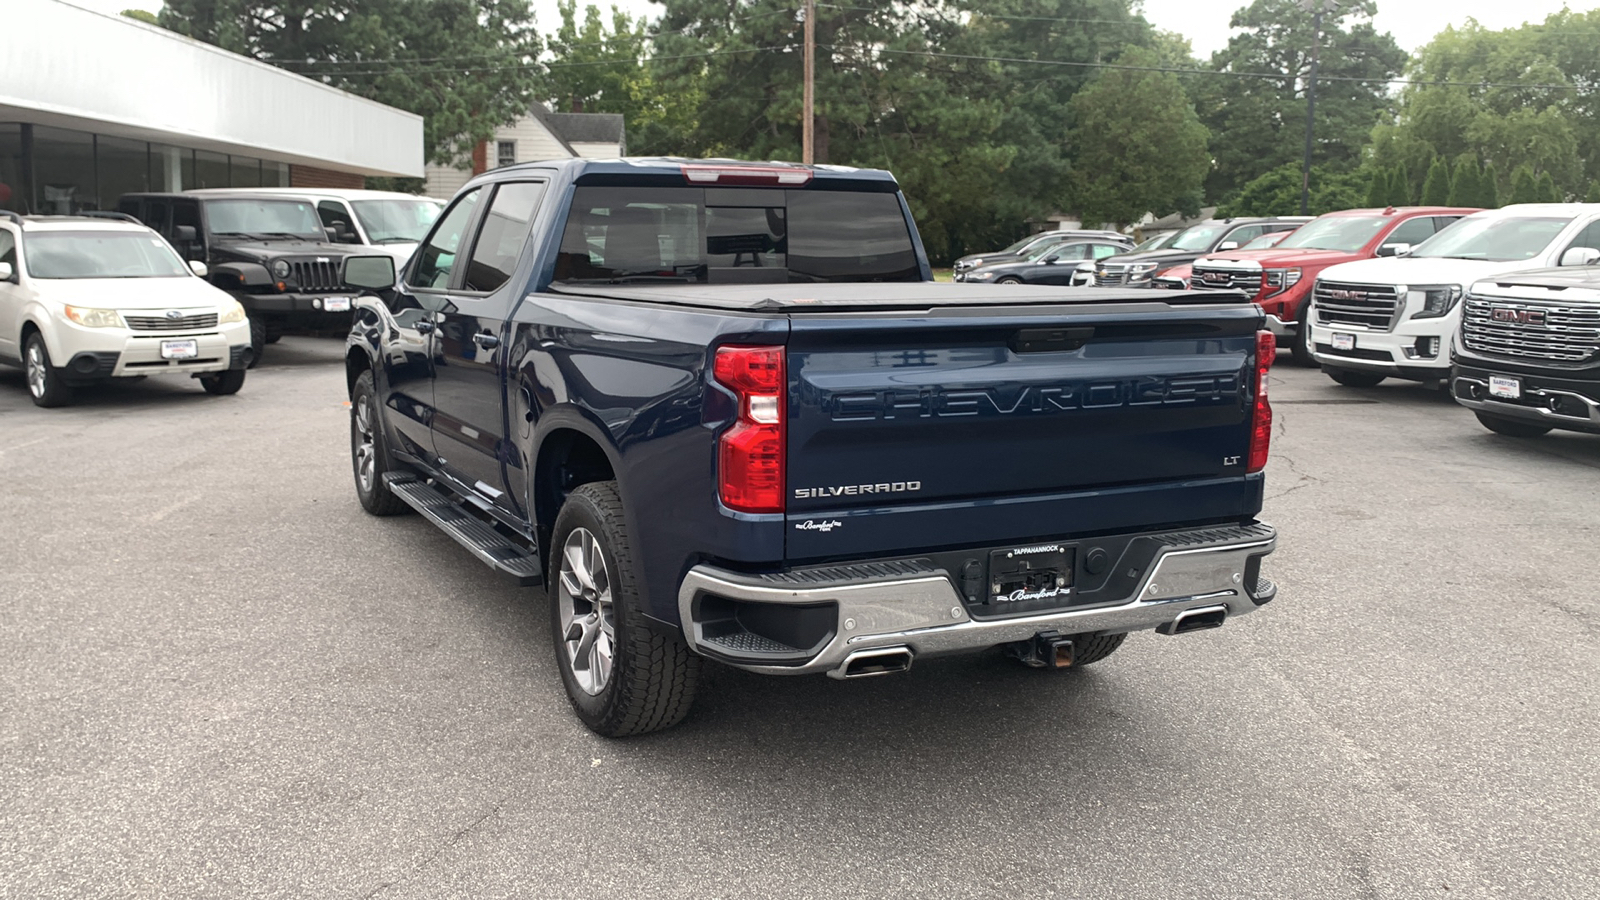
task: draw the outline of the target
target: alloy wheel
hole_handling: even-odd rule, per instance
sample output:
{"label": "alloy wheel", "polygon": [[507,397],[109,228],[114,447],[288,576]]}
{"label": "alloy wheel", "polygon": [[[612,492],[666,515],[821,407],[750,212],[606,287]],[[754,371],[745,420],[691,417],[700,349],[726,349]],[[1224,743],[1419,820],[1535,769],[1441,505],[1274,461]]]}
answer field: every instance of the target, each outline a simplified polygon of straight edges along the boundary
{"label": "alloy wheel", "polygon": [[41,398],[45,395],[48,373],[43,351],[40,344],[34,343],[27,348],[26,357],[26,377],[29,389],[34,398]]}
{"label": "alloy wheel", "polygon": [[361,490],[365,493],[370,493],[373,489],[375,481],[376,453],[373,430],[371,405],[369,397],[363,394],[357,398],[354,414],[354,422],[357,444],[355,450],[357,476]]}
{"label": "alloy wheel", "polygon": [[612,584],[603,554],[596,538],[589,530],[579,527],[571,532],[564,543],[557,589],[561,630],[569,668],[578,687],[591,697],[600,694],[610,682],[614,664],[615,628]]}

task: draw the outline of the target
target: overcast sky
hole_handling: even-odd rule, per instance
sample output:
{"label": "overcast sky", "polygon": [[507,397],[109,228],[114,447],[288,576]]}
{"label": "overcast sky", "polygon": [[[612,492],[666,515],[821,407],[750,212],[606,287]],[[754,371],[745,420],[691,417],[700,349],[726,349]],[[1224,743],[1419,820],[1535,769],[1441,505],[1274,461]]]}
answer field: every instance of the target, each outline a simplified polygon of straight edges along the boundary
{"label": "overcast sky", "polygon": [[[1448,24],[1462,24],[1471,17],[1490,29],[1513,27],[1525,21],[1542,22],[1546,16],[1568,6],[1578,10],[1590,10],[1600,5],[1592,0],[1449,0],[1441,3],[1428,0],[1380,0],[1376,24],[1379,31],[1390,31],[1402,48],[1412,51],[1425,44]],[[1233,12],[1246,4],[1245,0],[1142,0],[1146,15],[1157,27],[1190,37],[1196,55],[1203,59],[1226,45],[1229,35],[1228,22]],[[155,11],[161,7],[161,0],[68,0],[79,5],[112,13],[132,7]],[[558,21],[556,0],[532,0],[542,29],[552,29]],[[653,18],[662,12],[661,6],[648,0],[619,0],[614,4],[633,13]],[[604,10],[613,4],[603,2],[597,4]]]}

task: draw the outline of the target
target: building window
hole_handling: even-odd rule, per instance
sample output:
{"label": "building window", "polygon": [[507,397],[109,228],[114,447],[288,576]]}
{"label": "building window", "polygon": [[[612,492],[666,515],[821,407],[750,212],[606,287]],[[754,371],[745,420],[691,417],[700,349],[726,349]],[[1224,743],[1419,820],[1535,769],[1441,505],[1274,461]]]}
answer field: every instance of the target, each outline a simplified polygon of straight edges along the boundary
{"label": "building window", "polygon": [[196,150],[195,155],[195,178],[192,184],[186,177],[183,188],[225,188],[231,186],[228,157],[224,154],[201,150]]}
{"label": "building window", "polygon": [[32,129],[33,194],[32,209],[35,214],[58,215],[72,215],[86,209],[98,209],[95,175],[93,136],[88,133],[35,125]]}
{"label": "building window", "polygon": [[516,141],[497,141],[497,167],[502,167],[511,165],[516,162]]}
{"label": "building window", "polygon": [[28,189],[24,180],[24,165],[22,125],[12,123],[0,123],[0,209],[24,212],[30,208],[27,203]]}
{"label": "building window", "polygon": [[145,142],[114,137],[98,136],[96,146],[99,205],[101,209],[115,209],[119,198],[124,194],[149,190],[149,145]]}

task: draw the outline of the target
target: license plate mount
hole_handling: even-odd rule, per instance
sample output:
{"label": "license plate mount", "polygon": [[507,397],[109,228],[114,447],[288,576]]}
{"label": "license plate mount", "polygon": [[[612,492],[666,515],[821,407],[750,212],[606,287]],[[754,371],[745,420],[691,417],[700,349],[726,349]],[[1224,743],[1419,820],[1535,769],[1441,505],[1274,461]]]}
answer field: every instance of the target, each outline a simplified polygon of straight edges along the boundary
{"label": "license plate mount", "polygon": [[1353,351],[1356,347],[1356,335],[1347,333],[1341,333],[1335,332],[1332,336],[1332,346],[1334,350],[1345,351]]}
{"label": "license plate mount", "polygon": [[351,307],[351,298],[346,296],[326,297],[323,302],[323,309],[327,312],[348,312]]}
{"label": "license plate mount", "polygon": [[198,357],[198,341],[194,339],[186,340],[165,340],[161,342],[160,353],[162,358],[168,360],[186,360]]}
{"label": "license plate mount", "polygon": [[1506,376],[1492,375],[1489,378],[1489,394],[1494,397],[1513,400],[1520,399],[1522,395],[1520,383],[1520,379]]}
{"label": "license plate mount", "polygon": [[1063,599],[1070,594],[1073,583],[1075,552],[1074,548],[1061,544],[1039,544],[990,552],[988,593],[989,604],[1000,605],[1028,601],[1046,601]]}

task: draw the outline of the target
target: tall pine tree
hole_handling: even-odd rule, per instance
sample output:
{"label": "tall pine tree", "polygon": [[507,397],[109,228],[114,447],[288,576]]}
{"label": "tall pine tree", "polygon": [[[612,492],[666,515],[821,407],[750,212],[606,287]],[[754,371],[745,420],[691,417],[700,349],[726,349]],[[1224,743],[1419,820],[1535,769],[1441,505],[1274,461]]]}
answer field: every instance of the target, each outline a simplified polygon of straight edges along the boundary
{"label": "tall pine tree", "polygon": [[1424,183],[1419,203],[1424,206],[1444,206],[1449,202],[1450,186],[1449,169],[1442,157],[1436,157],[1429,169]]}
{"label": "tall pine tree", "polygon": [[1475,205],[1485,209],[1493,209],[1502,206],[1499,197],[1499,185],[1496,167],[1492,161],[1485,165],[1479,183],[1479,190],[1478,199]]}
{"label": "tall pine tree", "polygon": [[1546,171],[1539,176],[1536,187],[1537,202],[1552,203],[1558,203],[1563,200],[1550,172]]}
{"label": "tall pine tree", "polygon": [[1389,171],[1381,168],[1374,168],[1372,174],[1365,201],[1367,207],[1380,209],[1388,206],[1389,188]]}
{"label": "tall pine tree", "polygon": [[1462,156],[1457,162],[1448,197],[1446,202],[1449,207],[1472,207],[1478,205],[1481,188],[1481,176],[1477,161],[1468,156]]}
{"label": "tall pine tree", "polygon": [[1600,180],[1591,183],[1585,202],[1590,203],[1600,204]]}
{"label": "tall pine tree", "polygon": [[1524,164],[1517,167],[1512,176],[1511,189],[1509,204],[1520,204],[1538,202],[1538,194],[1537,181],[1528,165]]}
{"label": "tall pine tree", "polygon": [[1389,206],[1399,207],[1411,205],[1411,191],[1409,175],[1404,164],[1396,166],[1391,175],[1390,188],[1388,203]]}

